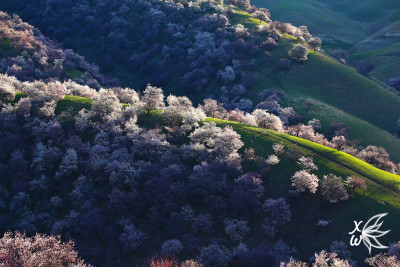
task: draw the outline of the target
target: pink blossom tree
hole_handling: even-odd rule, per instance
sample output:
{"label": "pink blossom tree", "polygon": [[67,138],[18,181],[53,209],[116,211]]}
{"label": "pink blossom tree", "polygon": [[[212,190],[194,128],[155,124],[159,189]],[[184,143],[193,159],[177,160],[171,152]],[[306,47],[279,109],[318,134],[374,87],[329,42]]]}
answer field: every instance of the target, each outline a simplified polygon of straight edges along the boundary
{"label": "pink blossom tree", "polygon": [[37,234],[33,237],[28,237],[24,234],[17,232],[14,234],[10,232],[6,232],[0,242],[0,267],[17,266],[41,266],[45,267],[64,266],[75,266],[79,267],[88,266],[78,257],[78,253],[74,249],[74,241],[62,242],[60,236],[48,236],[40,234]]}

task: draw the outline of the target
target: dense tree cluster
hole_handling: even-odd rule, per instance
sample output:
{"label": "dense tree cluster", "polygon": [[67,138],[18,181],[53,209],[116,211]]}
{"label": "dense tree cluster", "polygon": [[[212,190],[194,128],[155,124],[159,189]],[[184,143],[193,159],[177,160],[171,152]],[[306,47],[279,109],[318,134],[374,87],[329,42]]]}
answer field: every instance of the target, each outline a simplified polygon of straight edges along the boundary
{"label": "dense tree cluster", "polygon": [[[284,199],[266,199],[263,177],[255,172],[246,173],[241,163],[245,160],[238,152],[243,146],[240,136],[230,127],[221,128],[212,123],[198,124],[205,116],[205,112],[226,113],[217,103],[210,101],[196,109],[186,97],[168,96],[166,104],[162,89],[149,85],[142,96],[130,88],[100,89],[98,92],[73,82],[22,82],[6,75],[1,75],[0,83],[14,95],[21,91],[27,96],[10,103],[13,98],[5,99],[0,114],[0,172],[6,174],[0,183],[0,231],[20,231],[32,235],[37,232],[57,235],[74,240],[81,256],[90,263],[115,263],[122,260],[121,264],[134,252],[140,261],[155,254],[178,257],[183,253],[206,265],[219,264],[223,266],[236,258],[246,246],[248,262],[277,262],[272,240],[250,248],[245,245],[247,235],[252,231],[261,231],[269,229],[263,239],[268,240],[277,228],[290,221],[291,213]],[[59,109],[59,102],[65,94],[92,95],[91,109],[75,107]],[[141,124],[150,119],[154,110],[161,108],[166,111],[160,117],[161,126],[147,128]],[[272,154],[267,160],[258,156],[259,161],[271,167],[279,162],[278,156]],[[204,238],[204,233],[225,237],[214,241]],[[258,216],[266,216],[263,224],[254,224]],[[235,250],[228,240],[239,242],[241,247]],[[119,99],[129,100],[130,106],[123,106]],[[282,154],[282,148],[277,146],[278,155]],[[160,242],[154,245],[155,235]],[[284,257],[291,257],[290,249]]]}
{"label": "dense tree cluster", "polygon": [[[326,137],[320,133],[321,124],[316,118],[303,125],[303,120],[291,107],[283,108],[280,104],[285,92],[272,88],[260,92],[261,102],[256,105],[244,96],[247,90],[256,84],[257,76],[252,72],[253,62],[246,60],[254,55],[265,61],[283,33],[291,34],[317,51],[322,43],[318,38],[312,38],[305,26],[295,27],[291,24],[271,21],[269,11],[252,6],[245,0],[227,1],[232,5],[245,9],[262,23],[256,33],[230,19],[235,10],[212,1],[94,1],[44,1],[34,0],[29,3],[9,3],[6,8],[19,12],[67,47],[84,46],[104,55],[98,63],[109,73],[122,66],[134,73],[137,86],[142,92],[120,87],[117,81],[104,78],[97,67],[89,64],[70,50],[62,50],[17,16],[0,13],[0,45],[7,46],[0,65],[0,80],[0,172],[6,175],[0,182],[0,232],[7,232],[0,242],[0,265],[36,265],[47,261],[48,266],[67,265],[86,266],[79,258],[72,242],[63,243],[60,236],[65,240],[73,239],[82,258],[93,264],[125,266],[144,263],[153,266],[307,266],[292,257],[297,251],[277,239],[280,230],[293,220],[288,198],[271,198],[266,192],[268,171],[286,155],[301,168],[290,178],[295,189],[287,194],[292,197],[306,191],[316,193],[318,189],[326,200],[333,203],[349,198],[344,182],[332,173],[320,180],[312,172],[319,169],[311,157],[304,157],[297,147],[278,144],[273,145],[274,153],[265,158],[256,155],[253,148],[245,148],[241,137],[231,126],[219,127],[213,122],[204,122],[205,116],[235,121],[293,135],[350,153],[379,168],[393,172],[399,171],[384,149],[372,146],[365,148],[352,147],[345,127],[332,127]],[[351,266],[350,254],[342,243],[337,242],[314,256],[312,266]],[[220,89],[196,108],[186,96],[165,95],[161,86],[189,94],[206,90],[211,85]],[[396,243],[388,252],[367,260],[369,264],[398,263],[399,247]],[[62,105],[65,94],[90,98],[85,105],[72,104],[67,108]],[[297,61],[307,60],[308,48],[299,44],[288,52]],[[367,190],[365,181],[357,177],[349,177],[346,183],[351,190]],[[282,58],[279,68],[290,69],[291,61]],[[260,233],[255,242],[249,236]],[[321,227],[330,223],[321,219]]]}
{"label": "dense tree cluster", "polygon": [[210,96],[218,97],[228,110],[237,108],[247,111],[253,108],[253,102],[242,97],[258,80],[256,72],[257,68],[254,62],[247,59],[256,57],[262,61],[267,61],[269,52],[277,45],[278,39],[285,33],[291,34],[303,42],[311,37],[306,26],[296,27],[290,24],[271,20],[268,9],[252,6],[245,0],[225,1],[229,4],[248,12],[262,23],[258,31],[246,29],[246,25],[233,23],[236,11],[230,6],[224,6],[218,1],[156,1],[104,0],[89,4],[87,1],[74,0],[57,4],[51,1],[46,2],[36,0],[4,4],[0,2],[0,8],[17,14],[39,28],[48,36],[77,51],[91,49],[102,58],[91,57],[105,72],[112,73],[123,68],[127,73],[135,73],[134,80],[128,83],[143,91],[148,83],[164,88],[168,93],[195,94],[206,91],[210,86],[220,88],[220,92],[206,93]]}
{"label": "dense tree cluster", "polygon": [[99,73],[98,67],[85,61],[84,58],[76,54],[71,50],[64,50],[41,34],[39,30],[24,22],[16,15],[12,17],[0,10],[0,40],[2,45],[0,47],[0,73],[4,73],[15,76],[19,79],[25,81],[32,81],[36,79],[44,79],[53,78],[61,80],[70,79],[82,84],[86,84],[94,88],[100,88],[100,83],[112,85],[118,83],[116,80],[107,79]]}

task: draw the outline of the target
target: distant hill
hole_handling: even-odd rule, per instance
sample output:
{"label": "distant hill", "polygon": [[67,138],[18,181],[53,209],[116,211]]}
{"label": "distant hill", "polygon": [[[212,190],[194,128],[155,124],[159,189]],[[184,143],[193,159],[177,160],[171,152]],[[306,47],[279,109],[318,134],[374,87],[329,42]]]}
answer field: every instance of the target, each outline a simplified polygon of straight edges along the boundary
{"label": "distant hill", "polygon": [[258,6],[270,9],[273,19],[290,22],[296,25],[307,25],[311,33],[319,36],[324,39],[325,43],[324,49],[331,51],[335,49],[340,48],[347,50],[353,55],[350,59],[349,63],[357,67],[360,63],[371,64],[376,68],[371,73],[372,76],[386,83],[389,78],[393,78],[400,75],[398,66],[400,65],[399,50],[389,56],[379,53],[382,49],[389,49],[393,51],[393,45],[400,43],[400,6],[399,1],[393,0],[369,0],[365,1],[357,0],[353,1],[345,0],[336,1],[322,0],[255,0],[251,2]]}

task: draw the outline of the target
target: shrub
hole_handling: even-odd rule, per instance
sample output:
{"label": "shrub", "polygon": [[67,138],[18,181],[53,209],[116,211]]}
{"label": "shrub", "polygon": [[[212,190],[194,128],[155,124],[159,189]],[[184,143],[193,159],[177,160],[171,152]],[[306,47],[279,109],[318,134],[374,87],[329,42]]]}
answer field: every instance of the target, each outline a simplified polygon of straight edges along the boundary
{"label": "shrub", "polygon": [[16,93],[14,88],[11,84],[3,82],[1,83],[0,84],[0,105],[4,103],[10,102],[14,100]]}
{"label": "shrub", "polygon": [[391,256],[385,253],[379,253],[372,257],[366,259],[365,262],[371,266],[376,267],[388,266],[392,267],[391,266],[395,267],[396,266],[400,266],[400,259],[393,255],[394,256]]}
{"label": "shrub", "polygon": [[332,203],[335,203],[344,200],[348,199],[348,194],[341,178],[336,176],[332,174],[328,174],[330,175],[325,175],[321,183],[321,193],[324,198],[325,199]]}
{"label": "shrub", "polygon": [[247,221],[234,219],[230,220],[231,219],[227,219],[224,221],[225,227],[225,232],[232,240],[237,241],[242,241],[243,238],[249,233],[250,229],[247,225]]}
{"label": "shrub", "polygon": [[173,258],[165,257],[163,257],[156,255],[149,260],[145,266],[154,267],[175,267],[179,266],[177,261]]}
{"label": "shrub", "polygon": [[206,266],[227,266],[227,264],[231,257],[231,253],[230,252],[227,248],[221,245],[215,244],[210,244],[209,246],[205,247],[203,247],[200,251],[200,255],[198,256],[198,260]]}
{"label": "shrub", "polygon": [[298,161],[297,163],[302,169],[307,171],[310,172],[314,170],[318,170],[318,168],[313,161],[313,158],[309,157],[306,157],[302,156]]}
{"label": "shrub", "polygon": [[267,215],[267,220],[271,222],[274,226],[278,227],[290,222],[292,214],[290,210],[290,206],[285,202],[287,201],[283,198],[280,198],[276,199],[267,199],[263,205],[263,209]]}
{"label": "shrub", "polygon": [[309,39],[307,43],[313,48],[314,53],[317,51],[315,50],[320,50],[322,44],[322,40],[320,38],[316,37],[313,37]]}
{"label": "shrub", "polygon": [[348,177],[346,181],[346,184],[352,188],[353,191],[353,193],[356,188],[364,190],[368,189],[365,181],[363,178],[355,177]]}
{"label": "shrub", "polygon": [[273,143],[273,148],[274,152],[278,155],[280,155],[284,153],[284,145],[279,143],[275,143],[274,145]]}
{"label": "shrub", "polygon": [[309,52],[307,48],[303,45],[299,44],[290,49],[288,53],[290,57],[296,60],[297,61],[302,62],[308,60],[307,56]]}
{"label": "shrub", "polygon": [[179,254],[183,249],[183,245],[182,244],[179,240],[175,239],[165,241],[162,245],[162,254],[164,255],[175,256]]}
{"label": "shrub", "polygon": [[273,114],[269,113],[264,110],[258,109],[257,109],[253,111],[252,115],[254,115],[256,119],[257,122],[257,126],[262,128],[271,129],[277,131],[282,131],[283,129],[283,124],[279,117]]}

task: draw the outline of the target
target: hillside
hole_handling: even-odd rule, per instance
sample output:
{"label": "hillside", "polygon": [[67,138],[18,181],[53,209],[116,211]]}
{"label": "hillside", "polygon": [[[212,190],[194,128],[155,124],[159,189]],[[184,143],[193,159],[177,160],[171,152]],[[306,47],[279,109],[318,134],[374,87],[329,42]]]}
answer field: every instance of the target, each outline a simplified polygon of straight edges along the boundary
{"label": "hillside", "polygon": [[[359,74],[352,68],[336,61],[323,53],[309,54],[309,60],[304,63],[296,64],[287,72],[279,71],[278,62],[281,58],[287,57],[287,52],[296,41],[291,38],[286,38],[280,42],[278,47],[273,49],[271,56],[267,63],[259,62],[255,69],[259,75],[260,82],[246,95],[255,102],[259,99],[258,94],[267,87],[283,88],[290,95],[283,100],[287,106],[291,106],[302,115],[309,119],[316,118],[320,119],[325,128],[332,122],[343,122],[347,124],[353,137],[360,140],[362,145],[374,144],[386,148],[395,160],[400,160],[400,141],[392,136],[395,126],[395,122],[398,118],[400,113],[400,97]],[[303,103],[309,99],[316,105],[308,110],[304,108]],[[255,23],[247,20],[246,15],[238,15],[241,23]]]}
{"label": "hillside", "polygon": [[[339,240],[346,240],[352,226],[349,222],[349,218],[364,218],[373,213],[389,212],[393,217],[384,221],[394,230],[398,232],[397,219],[400,215],[399,186],[400,176],[383,172],[349,155],[306,140],[273,131],[245,125],[239,123],[209,118],[205,121],[214,121],[221,127],[228,125],[232,126],[241,136],[246,146],[255,148],[257,155],[266,156],[272,152],[272,143],[282,143],[289,147],[294,146],[302,151],[302,155],[312,156],[319,167],[318,176],[330,173],[334,173],[343,177],[351,175],[359,175],[365,178],[368,184],[368,192],[358,191],[356,197],[339,205],[326,207],[319,198],[309,197],[295,200],[292,205],[296,207],[294,213],[298,223],[284,229],[284,236],[291,239],[294,246],[300,247],[299,252],[307,254],[310,247],[316,248],[321,246],[328,246],[333,234]],[[278,165],[273,167],[267,190],[269,194],[279,197],[290,189],[290,176],[297,168],[293,162],[284,158]],[[333,223],[328,229],[319,230],[313,225],[321,218],[329,220]],[[357,254],[357,257],[361,258],[367,255],[355,249],[351,251]],[[315,238],[315,230],[318,234],[318,238]]]}
{"label": "hillside", "polygon": [[[400,42],[400,36],[398,35],[400,22],[400,7],[397,1],[390,0],[378,1],[374,0],[364,1],[318,1],[312,0],[300,1],[296,1],[255,0],[254,3],[258,6],[269,8],[273,18],[293,23],[295,25],[307,25],[311,33],[318,35],[325,41],[324,49],[329,52],[339,48],[346,50],[350,53],[350,59],[349,63],[354,66],[361,64],[367,64],[372,65],[376,68],[369,74],[384,83],[390,79],[398,76],[398,67],[399,63],[398,54],[394,50]],[[392,51],[389,56],[386,52]]]}
{"label": "hillside", "polygon": [[252,2],[257,6],[269,8],[271,12],[273,19],[290,22],[296,25],[307,25],[312,33],[323,36],[328,43],[336,44],[338,47],[346,48],[360,42],[384,28],[388,25],[399,21],[400,8],[397,1],[393,0],[387,0],[379,1],[375,0],[361,1],[350,1],[348,0],[334,1],[321,0],[323,1],[308,0],[304,1],[292,0],[276,1],[278,0],[256,0]]}
{"label": "hillside", "polygon": [[[261,53],[265,49],[261,46],[253,53],[254,43],[266,40],[266,35],[257,32],[257,28],[260,23],[246,12],[236,9],[235,13],[227,13],[228,18],[233,25],[242,24],[254,35],[254,40],[245,38],[247,47],[243,50],[236,48],[234,55],[239,55],[238,62],[248,62],[237,70],[237,75],[243,78],[234,82],[244,84],[247,91],[244,96],[250,98],[255,106],[260,100],[258,93],[265,89],[273,87],[280,88],[286,91],[288,95],[284,100],[285,105],[296,107],[296,111],[308,119],[316,118],[321,120],[325,130],[332,122],[342,122],[346,123],[353,138],[359,140],[362,146],[375,145],[385,147],[396,161],[400,161],[400,142],[392,136],[397,120],[400,116],[400,98],[371,80],[364,77],[351,68],[336,61],[322,53],[310,54],[307,62],[301,64],[295,63],[287,73],[278,69],[278,61],[282,58],[288,58],[287,51],[297,42],[292,38],[287,36],[278,42],[279,46],[268,51],[269,58]],[[217,56],[205,60],[203,55],[196,60],[196,65],[192,64],[190,56],[188,62],[183,61],[182,55],[186,53],[182,48],[182,43],[177,42],[174,48],[174,39],[163,36],[147,37],[155,45],[145,45],[139,42],[135,47],[133,56],[127,63],[131,50],[122,47],[131,45],[130,41],[121,47],[118,55],[113,52],[112,44],[96,41],[106,37],[107,32],[100,33],[100,37],[93,33],[90,37],[72,29],[75,25],[65,22],[59,25],[60,29],[69,32],[69,39],[57,39],[74,48],[91,61],[101,66],[103,71],[114,77],[118,77],[123,84],[141,90],[149,83],[162,86],[167,93],[186,95],[196,103],[200,103],[205,97],[219,97],[222,84],[217,74],[222,68]],[[56,39],[60,36],[55,27],[48,28],[47,17],[42,17],[40,12],[35,16],[18,6],[4,5],[4,7],[18,13],[21,9],[21,16],[27,18]],[[272,3],[263,3],[271,10],[272,18],[279,18],[279,8],[301,8],[304,12],[311,3],[301,1],[288,3],[280,1]],[[128,13],[122,13],[118,15],[123,19],[122,24],[133,23],[140,34],[143,20],[139,20]],[[335,21],[343,21],[343,25],[333,25],[331,29],[349,29],[349,35],[355,36],[353,32],[360,32],[359,28],[354,29],[341,17]],[[64,21],[68,18],[71,11],[60,6],[51,6],[51,9],[65,12]],[[314,108],[305,111],[301,103],[310,100],[316,104]],[[210,11],[197,13],[193,20],[209,16]],[[159,44],[170,47],[170,56],[165,56]],[[100,15],[97,10],[81,9],[96,17]],[[234,108],[238,101],[230,95],[228,100],[236,103],[228,104]],[[200,26],[199,31],[206,31],[214,25]],[[46,7],[42,3],[32,7],[39,10]],[[154,76],[150,70],[156,70],[164,75]],[[391,68],[385,59],[383,69]],[[132,40],[140,39],[142,35],[133,35]],[[232,59],[228,59],[222,65],[231,64]],[[124,32],[121,26],[117,24],[117,31]],[[100,57],[96,56],[104,53],[111,56]],[[251,54],[241,55],[242,51],[247,51]],[[386,4],[381,6],[382,10],[387,10]],[[121,36],[117,42],[125,42]],[[181,58],[177,61],[171,61],[172,58]],[[131,64],[133,58],[139,62]],[[137,12],[136,7],[128,7]],[[383,72],[378,67],[375,72]],[[209,65],[215,59],[217,63]],[[323,49],[330,44],[323,44]],[[364,39],[364,35],[356,39]],[[246,60],[254,57],[254,61]],[[275,4],[279,7],[274,11]],[[347,15],[353,20],[352,14]],[[321,17],[328,18],[323,13]],[[377,75],[378,79],[384,75]],[[183,21],[185,28],[187,22]],[[391,61],[395,65],[397,61]]]}
{"label": "hillside", "polygon": [[[367,179],[375,189],[370,196],[375,199],[381,201],[390,201],[393,206],[400,209],[400,199],[397,198],[400,193],[400,187],[398,183],[400,180],[400,176],[380,170],[350,155],[322,145],[300,138],[271,130],[268,130],[236,122],[223,120],[212,118],[208,118],[203,122],[214,122],[219,126],[223,127],[229,124],[233,129],[241,134],[243,139],[247,142],[247,146],[261,146],[265,147],[270,144],[270,148],[263,150],[257,150],[262,154],[268,155],[272,150],[272,143],[282,143],[291,145],[295,145],[305,150],[304,155],[312,155],[316,157],[316,161],[321,162],[328,171],[336,173],[343,176],[359,175]],[[55,110],[56,114],[67,111],[70,108],[77,112],[84,108],[90,110],[92,100],[88,98],[68,95],[59,101]],[[154,127],[157,123],[162,125],[161,117],[154,115],[155,117],[146,118],[146,120],[153,120],[150,127]],[[254,140],[246,138],[250,135]]]}
{"label": "hillside", "polygon": [[[353,226],[351,221],[366,218],[371,215],[389,211],[390,215],[385,221],[385,226],[392,230],[392,236],[400,235],[400,231],[397,226],[397,219],[400,214],[400,189],[399,184],[400,176],[382,171],[348,154],[296,137],[270,130],[263,129],[235,122],[211,118],[207,118],[204,122],[215,122],[219,127],[232,126],[234,130],[240,134],[246,148],[253,147],[258,156],[267,157],[273,153],[272,144],[281,143],[287,148],[293,147],[305,156],[312,157],[320,169],[315,173],[320,177],[326,174],[333,173],[342,177],[357,176],[364,178],[367,183],[367,191],[356,189],[356,194],[350,200],[337,204],[326,205],[320,196],[305,195],[300,198],[289,199],[294,219],[297,223],[283,227],[279,237],[298,249],[300,254],[307,255],[323,247],[328,247],[333,234],[337,240],[347,240],[349,230]],[[291,160],[282,156],[280,163],[272,167],[268,176],[266,194],[270,197],[280,197],[292,188],[290,180],[291,175],[300,168]],[[58,114],[72,107],[76,112],[83,108],[91,109],[91,100],[83,97],[68,96],[59,101],[56,110]],[[150,129],[163,123],[161,118],[157,113],[141,120],[141,124],[147,125]],[[354,259],[364,259],[367,255],[367,251],[352,249]],[[326,229],[319,229],[315,225],[319,219],[330,220],[330,226]],[[258,242],[258,234],[254,233],[247,239],[250,244]],[[318,239],[313,238],[316,230],[318,234]]]}
{"label": "hillside", "polygon": [[[398,51],[396,41],[397,3],[386,0],[371,14],[371,9],[379,4],[376,0],[367,0],[363,3],[342,0],[268,1],[278,15],[300,21],[306,19],[311,28],[326,28],[326,32],[319,32],[325,41],[313,37],[305,26],[297,26],[276,20],[268,9],[251,6],[248,0],[215,1],[211,0],[134,1],[128,0],[82,0],[60,1],[22,0],[0,4],[0,266],[58,266],[241,267],[400,266],[400,138],[400,96],[382,82],[390,69],[396,70]],[[365,66],[359,73],[343,60],[336,60],[328,54],[337,47],[346,47],[349,53],[348,64]],[[379,66],[366,75],[367,64]]]}

